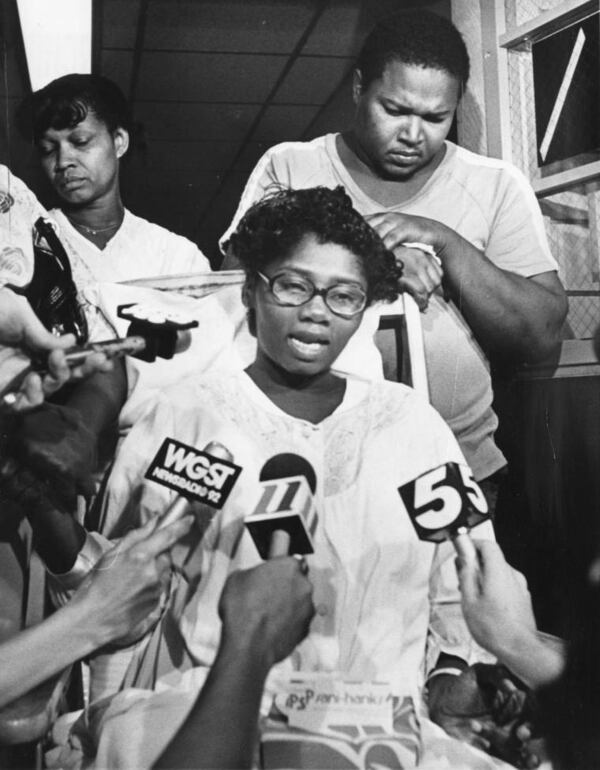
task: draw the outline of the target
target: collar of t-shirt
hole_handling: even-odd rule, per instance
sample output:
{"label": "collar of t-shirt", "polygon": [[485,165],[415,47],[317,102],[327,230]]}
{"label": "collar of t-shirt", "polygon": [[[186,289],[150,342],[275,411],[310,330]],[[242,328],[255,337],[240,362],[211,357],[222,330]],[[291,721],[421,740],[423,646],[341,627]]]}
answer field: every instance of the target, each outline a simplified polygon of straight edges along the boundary
{"label": "collar of t-shirt", "polygon": [[[364,399],[369,389],[370,385],[368,381],[355,377],[348,376],[344,378],[346,381],[346,387],[342,401],[332,414],[325,418],[319,425],[334,415],[338,415],[353,408]],[[282,410],[272,402],[270,398],[258,387],[247,373],[244,371],[240,373],[240,380],[243,390],[252,401],[261,406],[266,410],[274,414],[284,415],[290,419],[308,423],[308,421],[293,417]]]}
{"label": "collar of t-shirt", "polygon": [[417,193],[400,204],[387,207],[368,196],[356,182],[341,159],[337,147],[337,138],[341,134],[328,134],[325,138],[327,151],[338,174],[342,180],[350,195],[355,201],[359,201],[358,209],[365,214],[375,213],[384,210],[392,210],[397,208],[406,209],[428,194],[431,189],[440,185],[443,178],[450,172],[453,158],[456,152],[456,145],[449,141],[445,142],[446,150],[444,158],[431,176]]}

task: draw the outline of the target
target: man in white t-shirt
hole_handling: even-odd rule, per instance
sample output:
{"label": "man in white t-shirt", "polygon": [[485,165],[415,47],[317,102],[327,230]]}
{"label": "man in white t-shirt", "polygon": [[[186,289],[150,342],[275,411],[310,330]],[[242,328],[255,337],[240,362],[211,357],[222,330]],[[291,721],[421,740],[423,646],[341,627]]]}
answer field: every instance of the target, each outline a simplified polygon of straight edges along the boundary
{"label": "man in white t-shirt", "polygon": [[[271,148],[252,171],[233,221],[221,241],[223,249],[246,209],[275,185],[297,188],[344,185],[356,208],[364,215],[405,266],[404,288],[415,295],[421,306],[427,368],[432,403],[451,426],[478,481],[488,479],[505,466],[505,459],[493,440],[498,421],[492,409],[492,393],[488,358],[495,357],[516,361],[539,360],[556,350],[567,304],[545,236],[541,214],[534,193],[520,172],[509,164],[470,153],[446,140],[469,70],[469,58],[461,35],[448,20],[427,11],[408,11],[384,20],[371,32],[358,59],[353,88],[356,110],[354,124],[347,132],[319,137],[309,142],[287,142]],[[434,249],[437,259],[420,249],[404,247],[406,243],[426,244]],[[229,256],[224,266],[233,266]]]}

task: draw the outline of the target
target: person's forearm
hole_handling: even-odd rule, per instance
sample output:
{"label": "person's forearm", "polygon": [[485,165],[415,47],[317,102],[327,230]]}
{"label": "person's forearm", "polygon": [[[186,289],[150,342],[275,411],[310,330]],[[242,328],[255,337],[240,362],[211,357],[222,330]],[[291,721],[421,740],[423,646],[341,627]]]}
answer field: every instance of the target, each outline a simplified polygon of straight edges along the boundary
{"label": "person's forearm", "polygon": [[76,661],[86,656],[106,642],[94,626],[93,615],[85,601],[75,600],[57,611],[39,625],[29,628],[0,644],[0,707],[9,703],[61,671]]}
{"label": "person's forearm", "polygon": [[124,365],[122,361],[115,361],[113,369],[108,372],[98,372],[77,384],[70,393],[64,405],[78,412],[85,421],[86,427],[97,436],[100,436],[105,429],[116,423],[118,416],[127,396],[127,379]]}
{"label": "person's forearm", "polygon": [[265,681],[271,664],[265,660],[259,644],[242,648],[243,641],[239,640],[234,644],[223,643],[202,690],[193,708],[180,729],[155,764],[153,768],[210,768],[214,770],[230,769],[241,770],[251,767],[257,734],[259,709]]}
{"label": "person's forearm", "polygon": [[559,284],[550,288],[542,285],[533,278],[527,278],[497,267],[484,254],[453,231],[449,231],[446,244],[439,252],[444,271],[444,284],[450,295],[465,317],[481,345],[488,351],[519,361],[532,361],[545,359],[556,350],[560,342],[560,334],[567,309],[566,297]]}
{"label": "person's forearm", "polygon": [[42,509],[34,509],[29,511],[28,518],[32,528],[34,537],[34,546],[36,550],[48,569],[53,573],[60,574],[70,571],[74,564],[78,554],[82,547],[86,536],[85,529],[69,515],[58,510],[49,503]]}
{"label": "person's forearm", "polygon": [[548,637],[538,632],[523,631],[497,649],[491,650],[504,665],[516,676],[534,690],[555,681],[562,673],[565,662],[565,647],[563,641],[553,637]]}
{"label": "person's forearm", "polygon": [[70,570],[85,540],[85,529],[72,518],[71,514],[59,510],[50,499],[47,488],[49,484],[42,481],[28,469],[15,465],[12,475],[3,479],[4,490],[9,498],[16,502],[27,517],[32,528],[35,548],[51,572],[62,573]]}

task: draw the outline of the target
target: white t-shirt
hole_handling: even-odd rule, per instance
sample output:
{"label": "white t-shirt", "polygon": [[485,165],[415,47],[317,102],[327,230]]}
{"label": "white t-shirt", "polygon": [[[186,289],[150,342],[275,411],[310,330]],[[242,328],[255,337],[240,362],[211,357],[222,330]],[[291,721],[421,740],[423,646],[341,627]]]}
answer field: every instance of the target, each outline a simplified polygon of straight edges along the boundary
{"label": "white t-shirt", "polygon": [[60,209],[51,209],[50,214],[60,227],[60,238],[69,255],[76,254],[78,259],[82,261],[95,282],[120,282],[142,278],[194,272],[210,271],[210,263],[195,244],[186,238],[137,216],[126,209],[121,226],[103,249],[99,248],[76,229]]}
{"label": "white t-shirt", "polygon": [[115,283],[137,279],[185,273],[210,271],[210,264],[196,245],[184,237],[134,215],[126,209],[122,225],[102,250],[77,231],[60,209],[52,209],[49,213],[59,226],[59,237],[70,259],[74,280],[83,299],[90,330],[90,340],[104,339],[108,336],[114,336],[114,332],[109,333],[110,326],[99,312],[93,291],[97,283]]}
{"label": "white t-shirt", "polygon": [[[307,142],[282,143],[267,151],[250,176],[231,225],[221,239],[222,248],[248,208],[275,185],[299,189],[321,185],[328,187],[343,185],[358,211],[365,215],[386,211],[395,211],[427,217],[446,224],[479,249],[497,266],[523,276],[530,276],[558,269],[549,249],[540,210],[532,189],[520,171],[505,162],[480,156],[447,142],[445,157],[421,190],[411,199],[387,208],[367,196],[355,182],[341,160],[336,145],[338,134],[329,134]],[[461,313],[452,301],[445,301],[439,290],[431,299],[427,312],[421,316],[431,401],[451,427],[477,479],[486,478],[505,464],[505,459],[493,440],[497,419],[491,407],[493,397],[488,361]],[[381,307],[367,309],[363,323],[374,329],[378,325],[373,317],[381,312]]]}

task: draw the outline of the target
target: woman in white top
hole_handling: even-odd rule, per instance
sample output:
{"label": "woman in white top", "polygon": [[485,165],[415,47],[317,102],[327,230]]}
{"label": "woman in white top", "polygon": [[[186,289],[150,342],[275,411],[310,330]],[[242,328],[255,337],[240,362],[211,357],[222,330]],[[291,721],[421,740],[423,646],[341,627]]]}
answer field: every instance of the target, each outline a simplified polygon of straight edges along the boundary
{"label": "woman in white top", "polygon": [[[247,273],[243,296],[257,341],[256,359],[243,373],[218,373],[190,379],[163,394],[155,409],[133,428],[117,457],[105,509],[108,534],[114,535],[164,512],[177,494],[144,476],[163,441],[169,438],[200,450],[213,440],[227,447],[242,472],[220,512],[201,504],[197,510],[199,526],[176,561],[177,575],[169,607],[170,621],[162,624],[170,640],[137,652],[124,682],[135,687],[175,686],[180,704],[185,684],[202,682],[214,659],[220,636],[218,600],[229,573],[261,563],[257,549],[243,523],[260,496],[259,476],[266,462],[277,454],[294,453],[310,463],[315,473],[316,527],[313,531],[314,553],[307,556],[317,612],[308,635],[291,656],[273,668],[266,687],[267,694],[282,692],[294,673],[324,672],[366,683],[386,680],[393,694],[420,700],[427,675],[430,716],[459,738],[477,741],[469,726],[474,707],[480,718],[485,710],[469,663],[483,659],[462,618],[452,545],[420,542],[397,489],[433,469],[464,461],[453,436],[436,412],[409,388],[393,382],[374,383],[338,376],[330,367],[359,324],[366,305],[396,298],[399,273],[391,254],[357,212],[342,189],[282,190],[255,205],[246,215],[231,243]],[[112,722],[121,734],[141,736],[134,746],[129,741],[127,761],[145,764],[153,741],[169,730],[168,709],[160,709],[160,719],[147,698],[136,703],[128,690],[115,697],[99,746],[115,751],[115,734],[105,730]],[[180,630],[179,650],[172,632],[174,624]]]}

